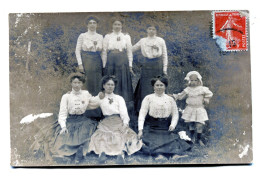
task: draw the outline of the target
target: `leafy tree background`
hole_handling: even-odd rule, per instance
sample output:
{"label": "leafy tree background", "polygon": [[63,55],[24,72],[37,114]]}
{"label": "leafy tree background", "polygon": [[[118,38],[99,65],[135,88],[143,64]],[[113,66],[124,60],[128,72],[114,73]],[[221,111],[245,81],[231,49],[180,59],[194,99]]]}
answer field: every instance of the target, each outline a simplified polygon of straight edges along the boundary
{"label": "leafy tree background", "polygon": [[[28,149],[33,140],[33,135],[44,124],[54,121],[58,113],[61,96],[69,90],[70,86],[67,78],[69,74],[77,70],[77,63],[75,53],[76,42],[79,35],[87,31],[86,18],[90,15],[97,15],[100,19],[97,32],[103,35],[111,32],[111,17],[118,16],[124,18],[123,32],[129,33],[132,39],[132,44],[136,43],[142,38],[146,36],[146,24],[155,23],[159,26],[158,35],[166,40],[169,61],[168,74],[169,80],[168,93],[178,93],[185,88],[184,76],[190,71],[195,70],[200,72],[203,78],[203,82],[214,94],[209,106],[206,107],[210,119],[207,125],[207,137],[208,143],[207,147],[199,151],[201,155],[188,160],[180,160],[181,163],[217,163],[252,162],[251,109],[251,87],[250,64],[250,44],[248,51],[240,52],[222,52],[212,37],[212,17],[210,11],[190,11],[180,12],[131,12],[109,13],[43,13],[9,14],[10,82],[10,111],[12,158],[13,165],[34,165],[29,155]],[[44,112],[54,112],[54,117],[47,119],[42,119],[29,125],[19,125],[20,120],[28,114],[36,114]],[[134,70],[137,74],[133,79],[133,84],[135,88],[140,75],[139,62],[142,56],[138,51],[134,56]],[[249,154],[241,159],[238,155],[248,143],[250,147]],[[180,101],[177,105],[183,109],[186,101]]]}

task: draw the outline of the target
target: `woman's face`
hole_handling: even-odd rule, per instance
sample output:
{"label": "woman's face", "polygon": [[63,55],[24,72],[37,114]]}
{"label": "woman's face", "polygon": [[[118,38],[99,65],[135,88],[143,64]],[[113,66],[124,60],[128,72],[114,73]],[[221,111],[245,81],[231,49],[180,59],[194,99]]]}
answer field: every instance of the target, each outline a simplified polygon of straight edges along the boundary
{"label": "woman's face", "polygon": [[157,30],[156,29],[155,27],[151,26],[147,28],[147,32],[148,36],[152,36],[156,35]]}
{"label": "woman's face", "polygon": [[82,86],[83,86],[83,82],[81,81],[77,78],[76,77],[73,81],[72,79],[71,85],[73,89],[73,90],[77,91],[81,90]]}
{"label": "woman's face", "polygon": [[97,27],[97,22],[95,20],[91,20],[89,21],[87,27],[88,25],[88,30],[93,31],[95,31]]}
{"label": "woman's face", "polygon": [[122,23],[119,21],[115,21],[113,24],[113,30],[117,32],[121,31],[122,27]]}
{"label": "woman's face", "polygon": [[190,78],[190,85],[191,87],[195,87],[199,85],[199,80],[197,76],[198,75],[191,75]]}
{"label": "woman's face", "polygon": [[104,84],[103,87],[105,91],[105,93],[111,94],[112,93],[113,93],[115,86],[115,84],[113,80],[110,80]]}
{"label": "woman's face", "polygon": [[165,93],[165,91],[166,87],[164,83],[159,80],[157,80],[154,85],[154,89],[155,93],[160,95],[164,93]]}

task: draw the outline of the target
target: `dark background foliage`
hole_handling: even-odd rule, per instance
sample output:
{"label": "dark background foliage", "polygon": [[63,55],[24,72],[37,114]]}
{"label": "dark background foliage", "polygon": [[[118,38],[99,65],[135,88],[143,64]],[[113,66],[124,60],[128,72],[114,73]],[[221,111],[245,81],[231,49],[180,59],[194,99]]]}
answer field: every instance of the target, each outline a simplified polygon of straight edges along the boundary
{"label": "dark background foliage", "polygon": [[[159,26],[158,35],[166,40],[169,63],[168,72],[169,82],[168,93],[178,93],[185,88],[184,76],[190,71],[195,70],[200,72],[203,78],[203,82],[214,94],[209,106],[206,107],[210,119],[207,125],[207,136],[208,144],[206,148],[202,149],[203,157],[185,161],[182,163],[217,163],[252,162],[251,109],[251,87],[250,64],[250,50],[241,52],[222,52],[212,37],[212,19],[210,11],[188,11],[186,12],[144,12],[100,13],[59,13],[13,14],[9,15],[10,80],[11,134],[12,158],[13,165],[32,165],[29,158],[28,149],[33,139],[33,134],[44,124],[51,119],[42,119],[29,125],[18,124],[25,115],[47,112],[54,113],[53,121],[57,116],[61,96],[70,89],[67,77],[71,73],[77,71],[77,61],[74,53],[78,36],[82,33],[87,31],[86,18],[93,14],[100,18],[97,31],[104,36],[111,31],[111,17],[118,16],[124,18],[123,32],[129,33],[132,39],[132,44],[137,43],[141,38],[146,36],[146,24],[155,23]],[[133,79],[134,88],[140,76],[139,60],[141,56],[139,51],[134,56],[134,71],[138,74]],[[241,159],[238,155],[248,143],[250,147],[249,155]],[[182,110],[186,102],[182,101],[177,104]],[[27,51],[30,44],[30,52]]]}

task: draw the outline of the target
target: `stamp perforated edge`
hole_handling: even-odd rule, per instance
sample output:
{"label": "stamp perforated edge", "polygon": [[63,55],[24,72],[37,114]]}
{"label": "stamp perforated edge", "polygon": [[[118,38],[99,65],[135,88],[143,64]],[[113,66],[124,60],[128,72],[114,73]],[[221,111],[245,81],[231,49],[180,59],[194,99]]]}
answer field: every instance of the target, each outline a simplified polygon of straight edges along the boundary
{"label": "stamp perforated edge", "polygon": [[245,28],[246,34],[247,43],[246,41],[247,48],[246,49],[234,50],[224,50],[221,52],[233,52],[244,51],[248,51],[248,42],[249,44],[248,36],[248,32],[249,16],[249,10],[214,10],[211,12],[212,18],[212,33],[213,39],[216,39],[215,32],[215,12],[239,12],[240,14],[241,15],[246,17],[246,25],[245,23],[246,30]]}

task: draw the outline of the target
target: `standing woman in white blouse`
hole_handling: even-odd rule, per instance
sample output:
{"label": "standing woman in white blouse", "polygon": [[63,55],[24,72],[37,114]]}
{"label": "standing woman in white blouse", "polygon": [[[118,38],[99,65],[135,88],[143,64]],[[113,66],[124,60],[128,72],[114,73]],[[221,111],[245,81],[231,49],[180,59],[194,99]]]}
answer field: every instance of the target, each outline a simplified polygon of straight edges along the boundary
{"label": "standing woman in white blouse", "polygon": [[102,78],[102,82],[103,90],[105,93],[105,97],[101,100],[99,104],[101,108],[102,112],[105,117],[99,124],[96,131],[92,136],[89,146],[89,152],[93,151],[100,156],[99,159],[99,164],[103,164],[107,160],[106,155],[113,156],[117,156],[116,164],[124,164],[124,152],[130,155],[140,150],[142,146],[142,142],[138,139],[137,135],[129,126],[129,121],[130,119],[128,115],[126,104],[123,97],[119,95],[113,93],[116,85],[117,85],[117,81],[114,76],[107,75]]}
{"label": "standing woman in white blouse", "polygon": [[103,36],[97,33],[96,31],[99,20],[98,18],[94,16],[90,16],[86,21],[88,29],[88,31],[84,33],[81,33],[78,38],[75,52],[78,64],[79,69],[80,71],[85,73],[85,74],[88,78],[86,81],[86,87],[88,91],[92,94],[96,95],[101,88],[100,87],[100,81],[102,77],[102,63],[101,54],[103,42]]}
{"label": "standing woman in white blouse", "polygon": [[133,89],[132,84],[131,73],[134,74],[132,68],[133,57],[132,52],[131,36],[122,32],[123,19],[117,18],[112,18],[112,25],[113,31],[105,36],[103,42],[103,49],[102,53],[103,67],[106,71],[108,75],[115,75],[118,81],[117,86],[115,89],[115,93],[123,97],[126,103],[129,113],[133,112]]}
{"label": "standing woman in white blouse", "polygon": [[181,139],[178,134],[175,133],[181,129],[181,127],[176,128],[179,118],[179,116],[176,103],[173,98],[165,94],[165,90],[168,85],[168,79],[162,76],[158,76],[151,81],[155,93],[146,96],[142,102],[142,103],[138,119],[138,131],[139,129],[138,137],[143,139],[144,147],[143,145],[142,152],[144,153],[153,156],[163,155],[169,157],[175,154],[181,154],[190,148],[190,144]]}
{"label": "standing woman in white blouse", "polygon": [[68,159],[76,164],[81,162],[83,158],[87,153],[91,135],[93,134],[96,129],[98,122],[96,119],[89,117],[85,110],[89,109],[93,109],[98,107],[98,103],[103,94],[101,92],[98,97],[94,97],[87,91],[81,89],[85,81],[85,76],[79,73],[73,73],[70,77],[70,82],[72,87],[71,91],[63,95],[60,104],[60,108],[59,112],[58,119],[52,126],[44,128],[36,135],[36,140],[31,148],[35,153],[40,152],[42,148],[46,159],[47,160],[53,160],[53,158],[59,158],[59,160],[64,159]]}
{"label": "standing woman in white blouse", "polygon": [[137,112],[139,112],[141,105],[141,103],[145,96],[149,94],[153,93],[153,89],[150,85],[150,80],[155,76],[165,74],[163,75],[167,75],[167,67],[168,63],[167,50],[165,42],[163,38],[156,36],[157,32],[158,26],[151,24],[147,26],[147,37],[143,38],[137,43],[134,45],[132,51],[134,52],[141,49],[141,52],[143,57],[141,65],[141,77],[139,81],[134,94],[135,94],[135,107]]}

